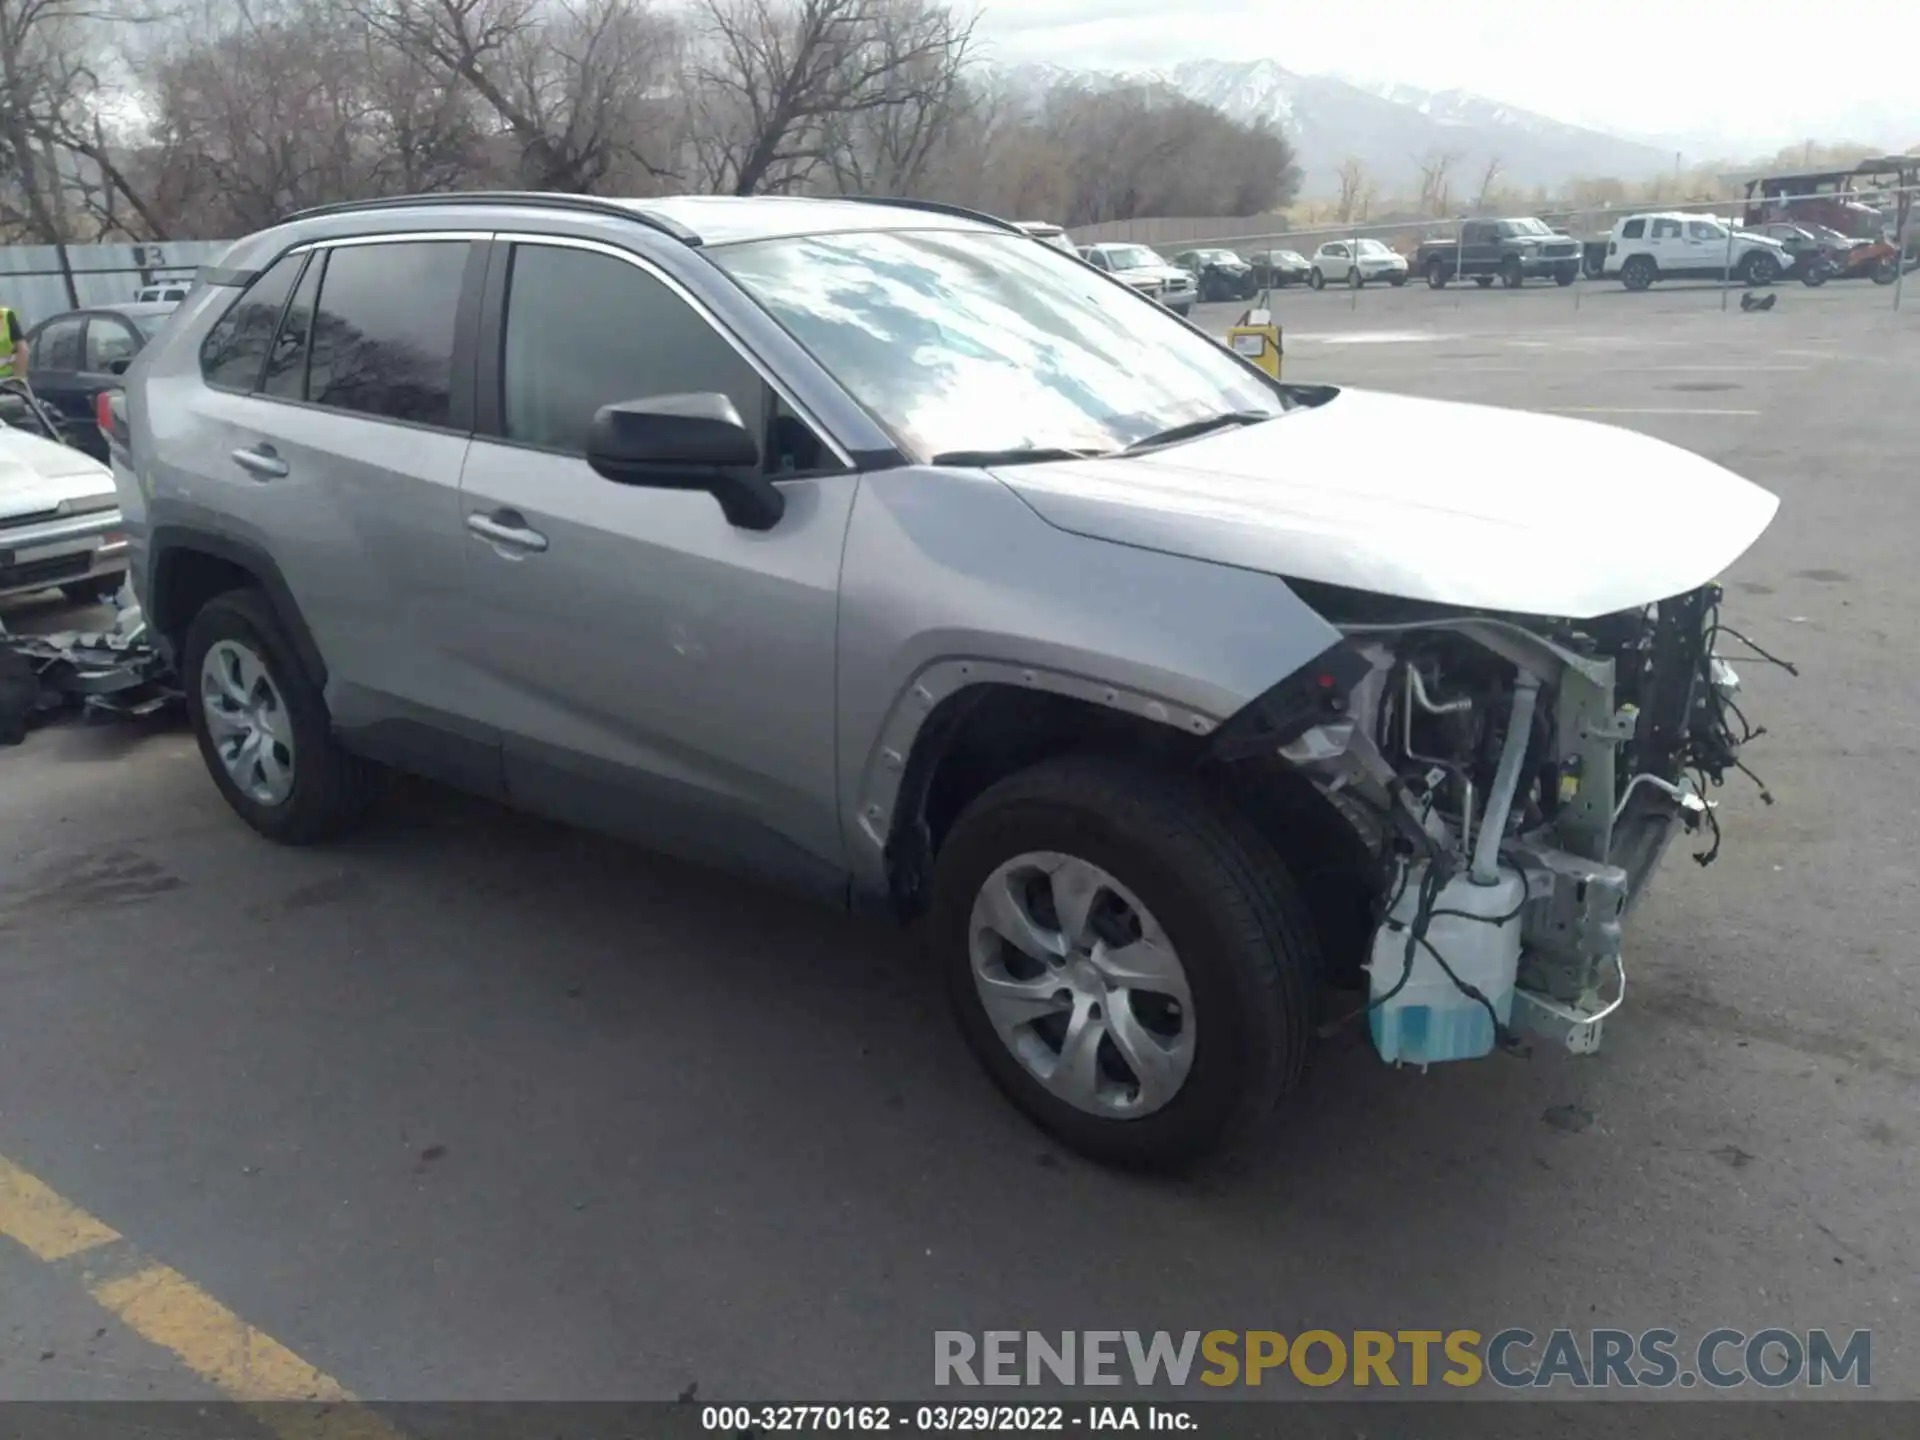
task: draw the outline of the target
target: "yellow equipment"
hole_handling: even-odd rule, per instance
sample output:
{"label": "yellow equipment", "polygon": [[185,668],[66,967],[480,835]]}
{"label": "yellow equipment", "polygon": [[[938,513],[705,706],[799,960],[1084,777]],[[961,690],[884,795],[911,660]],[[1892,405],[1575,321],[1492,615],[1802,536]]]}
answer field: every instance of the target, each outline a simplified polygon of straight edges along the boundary
{"label": "yellow equipment", "polygon": [[1274,322],[1269,306],[1268,292],[1263,291],[1254,307],[1245,312],[1227,333],[1227,343],[1235,353],[1249,360],[1277,380],[1281,377],[1283,354],[1281,328]]}

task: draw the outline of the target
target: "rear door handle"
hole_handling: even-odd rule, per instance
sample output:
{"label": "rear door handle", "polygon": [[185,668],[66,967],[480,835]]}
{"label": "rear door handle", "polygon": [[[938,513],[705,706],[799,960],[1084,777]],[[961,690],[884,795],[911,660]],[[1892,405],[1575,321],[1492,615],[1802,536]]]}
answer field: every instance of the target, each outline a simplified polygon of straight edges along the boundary
{"label": "rear door handle", "polygon": [[466,523],[470,531],[499,546],[535,553],[544,552],[548,547],[547,537],[526,525],[524,518],[517,511],[499,510],[489,515],[476,512],[469,515]]}
{"label": "rear door handle", "polygon": [[288,475],[290,466],[278,456],[272,444],[262,443],[252,448],[242,448],[231,451],[231,457],[242,469],[259,478],[279,478]]}

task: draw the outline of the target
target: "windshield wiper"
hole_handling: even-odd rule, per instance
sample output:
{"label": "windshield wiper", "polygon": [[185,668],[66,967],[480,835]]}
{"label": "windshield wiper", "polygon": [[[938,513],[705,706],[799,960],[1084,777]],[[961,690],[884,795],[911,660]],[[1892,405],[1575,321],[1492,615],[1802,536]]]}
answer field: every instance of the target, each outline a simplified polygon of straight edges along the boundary
{"label": "windshield wiper", "polygon": [[1128,455],[1167,444],[1198,437],[1220,429],[1258,423],[1276,417],[1268,412],[1244,411],[1231,411],[1174,426],[1143,438],[1128,445],[1120,454]]}
{"label": "windshield wiper", "polygon": [[1004,465],[1099,458],[1113,452],[1081,450],[1063,447],[1010,447],[1005,449],[957,450],[938,453],[931,457],[931,464],[963,467],[990,467]]}

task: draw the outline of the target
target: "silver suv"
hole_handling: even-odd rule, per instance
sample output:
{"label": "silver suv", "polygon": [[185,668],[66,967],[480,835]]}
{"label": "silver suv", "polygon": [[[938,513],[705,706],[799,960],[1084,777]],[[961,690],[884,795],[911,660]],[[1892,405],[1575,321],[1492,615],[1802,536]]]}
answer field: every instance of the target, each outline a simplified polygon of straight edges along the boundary
{"label": "silver suv", "polygon": [[1478,1054],[1525,1031],[1589,1049],[1623,974],[1619,918],[1671,835],[1701,818],[1692,776],[1732,764],[1711,578],[1767,527],[1775,498],[1703,459],[1629,432],[1577,421],[1278,382],[1119,282],[1004,223],[935,206],[831,200],[465,195],[350,205],[307,213],[236,244],[135,362],[107,424],[145,612],[186,679],[198,741],[214,782],[248,825],[287,843],[334,837],[366,813],[385,767],[399,767],[830,899],[923,922],[966,1036],[997,1083],[1042,1125],[1093,1156],[1138,1163],[1185,1162],[1248,1130],[1296,1081],[1317,1025],[1368,1016],[1383,1057],[1420,1062]]}

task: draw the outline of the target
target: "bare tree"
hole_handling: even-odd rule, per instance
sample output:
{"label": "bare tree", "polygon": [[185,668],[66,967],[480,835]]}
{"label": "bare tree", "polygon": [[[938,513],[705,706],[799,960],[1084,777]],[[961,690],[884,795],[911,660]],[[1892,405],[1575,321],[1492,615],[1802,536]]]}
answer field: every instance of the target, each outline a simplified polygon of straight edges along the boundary
{"label": "bare tree", "polygon": [[672,19],[637,0],[348,0],[373,33],[421,65],[437,83],[469,89],[517,151],[517,179],[531,189],[591,191],[626,166],[650,178],[671,177],[673,105],[669,83],[677,60],[678,32]]}
{"label": "bare tree", "polygon": [[919,0],[902,0],[881,8],[875,22],[875,47],[890,63],[881,84],[886,93],[885,103],[828,117],[821,126],[828,140],[827,159],[835,186],[841,193],[903,195],[920,194],[931,163],[976,98],[966,82],[972,59],[971,22],[956,30],[951,44],[927,46],[927,7]]}
{"label": "bare tree", "polygon": [[1420,182],[1419,208],[1424,215],[1445,216],[1452,208],[1452,170],[1459,158],[1455,152],[1435,152],[1429,153],[1418,162]]}
{"label": "bare tree", "polygon": [[1339,195],[1337,218],[1342,222],[1354,220],[1361,197],[1367,185],[1367,173],[1363,162],[1356,157],[1350,157],[1343,162],[1338,171]]}
{"label": "bare tree", "polygon": [[1484,212],[1495,184],[1503,169],[1503,157],[1497,154],[1489,159],[1483,171],[1474,205],[1476,211]]}
{"label": "bare tree", "polygon": [[[971,46],[972,22],[926,0],[702,0],[690,108],[697,170],[708,189],[742,195],[804,185],[844,142],[856,118],[882,111],[935,113],[950,95]],[[903,136],[892,141],[897,157],[912,155],[916,142]]]}

